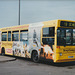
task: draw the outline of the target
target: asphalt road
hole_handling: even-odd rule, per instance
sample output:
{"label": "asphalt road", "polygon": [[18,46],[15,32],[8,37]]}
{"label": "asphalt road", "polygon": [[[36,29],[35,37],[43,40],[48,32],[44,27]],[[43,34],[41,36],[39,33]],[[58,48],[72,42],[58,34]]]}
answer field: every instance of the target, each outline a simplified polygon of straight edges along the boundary
{"label": "asphalt road", "polygon": [[47,61],[40,61],[40,63],[35,63],[28,59],[26,59],[18,58],[18,59],[14,61],[2,62],[0,64],[0,75],[75,75],[75,62],[67,63],[63,63],[57,64],[51,63]]}

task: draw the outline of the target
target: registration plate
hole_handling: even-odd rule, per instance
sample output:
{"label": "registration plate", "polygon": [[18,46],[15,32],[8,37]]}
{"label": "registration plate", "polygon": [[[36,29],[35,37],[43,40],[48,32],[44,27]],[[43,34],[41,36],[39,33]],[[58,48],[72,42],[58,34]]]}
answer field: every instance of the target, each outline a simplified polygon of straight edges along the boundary
{"label": "registration plate", "polygon": [[68,58],[73,58],[75,56],[68,56]]}

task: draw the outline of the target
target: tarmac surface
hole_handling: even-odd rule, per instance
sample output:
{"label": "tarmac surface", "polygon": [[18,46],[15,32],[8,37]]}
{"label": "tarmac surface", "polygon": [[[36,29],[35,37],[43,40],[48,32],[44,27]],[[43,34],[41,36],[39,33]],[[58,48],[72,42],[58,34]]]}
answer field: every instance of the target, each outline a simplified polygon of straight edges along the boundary
{"label": "tarmac surface", "polygon": [[[56,63],[52,63],[48,61],[40,61],[39,63],[35,63],[33,62],[29,59],[22,58],[18,57],[6,56],[0,56],[0,60],[3,60],[4,58],[4,62],[5,60],[8,62],[5,62],[0,63],[0,75],[75,75],[75,62],[60,63],[54,64]],[[12,60],[12,59],[17,59],[13,61]],[[9,61],[6,59],[10,59],[10,61]]]}
{"label": "tarmac surface", "polygon": [[8,56],[4,56],[0,55],[0,62],[3,62],[12,61],[16,60],[16,58]]}

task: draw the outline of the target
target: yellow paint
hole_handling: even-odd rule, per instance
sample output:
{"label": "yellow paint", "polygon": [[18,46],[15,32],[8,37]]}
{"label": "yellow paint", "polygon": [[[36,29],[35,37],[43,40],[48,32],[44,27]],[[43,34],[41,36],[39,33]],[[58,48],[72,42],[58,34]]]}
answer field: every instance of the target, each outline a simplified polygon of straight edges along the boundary
{"label": "yellow paint", "polygon": [[[55,62],[68,62],[70,60],[71,61],[75,61],[75,46],[69,46],[63,47],[65,46],[60,46],[60,48],[57,48],[56,51],[56,58]],[[73,56],[73,58],[68,58],[68,56]],[[60,53],[62,53],[62,56],[60,56]]]}
{"label": "yellow paint", "polygon": [[[60,21],[66,21],[71,22],[75,22],[75,21],[65,20],[51,20],[53,21],[49,21],[41,22],[45,25],[42,27],[41,32],[41,39],[40,37],[41,41],[41,45],[42,43],[43,34],[42,36],[43,32],[43,30],[42,29],[48,27],[55,27],[55,36],[53,37],[48,37],[51,38],[55,38],[53,48],[54,56],[53,60],[55,61],[53,62],[62,62],[71,61],[75,61],[75,53],[74,49],[75,51],[75,46],[69,46],[63,47],[65,46],[60,46],[60,48],[57,48],[57,28],[60,27]],[[14,27],[1,28],[0,31],[5,32],[7,32],[7,41],[2,41],[1,44],[2,42],[1,47],[1,48],[4,47],[5,49],[5,54],[10,55],[12,55],[12,52],[11,54],[6,52],[6,49],[12,49],[13,41],[8,41],[8,31],[12,31],[10,32],[15,31],[17,31],[18,30],[20,35],[20,31],[21,30],[28,30],[29,26],[29,24],[24,24],[26,25],[12,26]],[[74,56],[74,58],[68,58],[68,56]],[[20,36],[19,34],[19,42],[20,40]],[[62,53],[62,56],[60,56],[60,53]],[[11,38],[12,39],[12,33],[11,34]],[[36,46],[34,45],[33,45],[34,47]],[[40,55],[43,56],[45,55]],[[65,28],[64,26],[63,28]],[[68,28],[67,26],[66,28]],[[69,28],[70,28],[70,27],[69,26]],[[72,28],[72,27],[71,26],[71,28]],[[45,36],[45,38],[46,38],[46,37]],[[40,52],[40,49],[39,50]],[[69,51],[68,52],[68,50],[69,50]],[[48,58],[47,57],[47,59],[48,59]]]}
{"label": "yellow paint", "polygon": [[7,53],[6,49],[7,50],[8,49],[12,49],[12,46],[13,42],[9,41],[11,42],[2,42],[2,44],[1,48],[4,47],[5,49],[5,54],[10,55],[12,55],[12,53]]}

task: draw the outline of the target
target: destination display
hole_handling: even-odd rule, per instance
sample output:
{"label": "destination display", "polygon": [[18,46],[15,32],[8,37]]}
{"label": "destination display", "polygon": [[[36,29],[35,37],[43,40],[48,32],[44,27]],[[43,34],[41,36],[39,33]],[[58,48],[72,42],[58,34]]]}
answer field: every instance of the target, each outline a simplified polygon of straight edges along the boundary
{"label": "destination display", "polygon": [[75,22],[73,22],[61,21],[60,24],[60,26],[65,27],[75,27]]}

